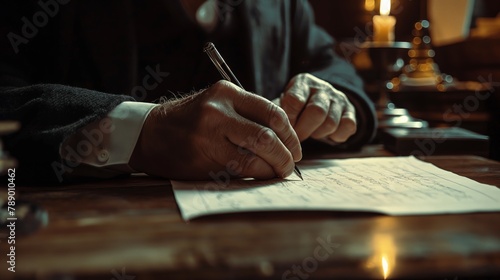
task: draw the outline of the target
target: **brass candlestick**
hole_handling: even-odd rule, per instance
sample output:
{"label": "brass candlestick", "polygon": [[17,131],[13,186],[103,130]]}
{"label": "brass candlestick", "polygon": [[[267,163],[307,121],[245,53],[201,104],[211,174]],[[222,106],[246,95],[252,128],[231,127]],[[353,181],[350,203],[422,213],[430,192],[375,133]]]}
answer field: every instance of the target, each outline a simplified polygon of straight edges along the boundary
{"label": "brass candlestick", "polygon": [[409,62],[403,69],[402,73],[399,77],[393,78],[389,84],[390,89],[394,91],[398,91],[402,89],[411,90],[420,90],[425,89],[430,90],[445,91],[449,86],[453,85],[454,80],[452,76],[441,73],[438,66],[434,61],[435,53],[431,46],[431,38],[429,34],[429,23],[427,20],[423,20],[415,23],[413,33],[412,47],[408,52]]}
{"label": "brass candlestick", "polygon": [[429,126],[425,121],[413,118],[405,108],[397,108],[390,99],[387,94],[387,83],[391,83],[390,81],[392,77],[401,71],[404,64],[403,60],[400,58],[403,52],[411,48],[410,42],[369,42],[362,43],[361,47],[367,49],[372,63],[376,73],[378,73],[377,77],[379,85],[380,95],[379,105],[377,109],[377,115],[379,122],[379,130],[383,130],[389,128],[402,128],[417,129]]}

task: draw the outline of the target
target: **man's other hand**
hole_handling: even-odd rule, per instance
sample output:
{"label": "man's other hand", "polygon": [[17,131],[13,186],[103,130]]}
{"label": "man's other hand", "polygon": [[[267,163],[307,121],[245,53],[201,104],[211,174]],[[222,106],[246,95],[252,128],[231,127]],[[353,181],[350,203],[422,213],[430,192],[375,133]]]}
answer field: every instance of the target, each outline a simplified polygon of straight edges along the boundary
{"label": "man's other hand", "polygon": [[299,140],[287,117],[285,111],[271,102],[261,97],[243,90],[231,83],[224,81],[219,81],[208,89],[196,94],[164,103],[152,110],[145,122],[129,164],[135,170],[153,175],[180,180],[198,180],[209,179],[214,174],[225,171],[232,177],[250,177],[262,179],[278,177],[286,177],[293,172],[295,162],[301,160],[302,154]]}
{"label": "man's other hand", "polygon": [[310,74],[304,73],[296,76],[291,79],[284,92],[280,98],[279,103],[286,113],[301,142],[310,137],[314,139],[328,139],[338,143],[344,142],[352,135],[356,132],[356,119],[354,106],[350,103],[345,94],[336,89],[327,82],[320,79]]}

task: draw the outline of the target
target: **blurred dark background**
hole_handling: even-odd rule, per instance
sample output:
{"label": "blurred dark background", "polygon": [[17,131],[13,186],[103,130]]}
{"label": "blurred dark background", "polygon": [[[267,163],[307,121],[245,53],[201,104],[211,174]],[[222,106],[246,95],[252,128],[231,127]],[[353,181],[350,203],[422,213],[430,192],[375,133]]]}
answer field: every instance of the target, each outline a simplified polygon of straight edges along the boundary
{"label": "blurred dark background", "polygon": [[[471,38],[463,42],[447,46],[436,48],[436,60],[442,71],[450,74],[462,80],[476,80],[479,74],[492,74],[500,82],[500,33],[496,37],[484,38]],[[373,14],[378,14],[378,5],[374,12],[365,11],[365,0],[309,0],[315,12],[317,24],[321,26],[338,41],[351,40],[362,33],[368,34],[367,28],[371,29],[371,25],[366,23],[371,22]],[[397,20],[395,31],[395,41],[408,41],[412,39],[411,33],[415,22],[426,16],[425,11],[426,0],[392,0],[391,15],[395,16]],[[496,17],[500,12],[500,1],[492,0],[475,0],[471,28],[476,27],[476,19],[482,17]]]}
{"label": "blurred dark background", "polygon": [[[471,30],[469,37],[462,41],[438,47],[433,46],[436,54],[434,60],[439,66],[441,72],[451,75],[458,81],[490,82],[489,92],[491,96],[486,100],[482,100],[479,109],[475,110],[466,118],[462,118],[461,127],[490,136],[490,143],[491,157],[500,161],[500,32],[497,25],[495,31],[486,35],[480,32],[477,24],[478,19],[498,17],[500,12],[500,1],[494,0],[475,0],[472,13]],[[345,42],[352,44],[367,39],[372,31],[372,21],[373,15],[378,14],[380,0],[375,0],[375,9],[369,12],[365,7],[365,0],[309,0],[315,12],[317,24],[321,26],[338,41],[337,52],[353,63],[365,81],[367,92],[374,101],[378,102],[380,81],[374,83],[374,79],[378,74],[370,63],[366,63],[367,56],[363,59],[356,58],[362,51],[350,49],[339,49],[339,45]],[[411,42],[414,23],[422,19],[427,19],[427,0],[392,0],[391,15],[396,17],[397,21],[395,29],[395,41]],[[463,95],[449,94],[450,98],[441,105],[442,111],[429,111],[427,121],[433,126],[447,125],[443,120],[443,111],[455,104],[461,104],[465,99]],[[438,101],[431,99],[419,98],[415,103],[443,102],[442,98]],[[407,60],[406,50],[401,57]]]}

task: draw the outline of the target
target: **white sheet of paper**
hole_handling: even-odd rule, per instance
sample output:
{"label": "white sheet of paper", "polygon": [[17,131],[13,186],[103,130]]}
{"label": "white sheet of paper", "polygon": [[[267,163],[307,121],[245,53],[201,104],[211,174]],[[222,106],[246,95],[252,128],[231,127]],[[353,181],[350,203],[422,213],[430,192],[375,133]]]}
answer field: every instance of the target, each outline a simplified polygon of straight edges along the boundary
{"label": "white sheet of paper", "polygon": [[479,183],[467,178],[441,169],[435,166],[412,157],[389,157],[385,158],[375,158],[303,161],[299,164],[304,180],[291,176],[287,179],[277,179],[265,181],[229,179],[223,176],[216,180],[204,182],[196,181],[172,181],[173,191],[182,216],[186,220],[205,215],[224,213],[284,210],[307,210],[368,211],[396,215],[436,214],[493,211],[500,211],[500,189],[494,186]]}

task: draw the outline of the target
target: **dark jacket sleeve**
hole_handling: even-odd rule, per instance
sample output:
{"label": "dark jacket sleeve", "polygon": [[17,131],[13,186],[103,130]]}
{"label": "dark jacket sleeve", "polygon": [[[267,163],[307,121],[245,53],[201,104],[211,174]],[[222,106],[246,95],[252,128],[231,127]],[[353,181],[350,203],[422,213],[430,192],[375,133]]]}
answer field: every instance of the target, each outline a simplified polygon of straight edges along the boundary
{"label": "dark jacket sleeve", "polygon": [[329,82],[336,88],[344,92],[356,109],[358,125],[358,131],[344,144],[339,147],[345,148],[357,148],[367,143],[374,137],[377,125],[376,116],[373,103],[366,95],[363,89],[363,82],[356,73],[352,65],[337,55],[334,51],[334,39],[314,23],[314,17],[312,9],[306,0],[295,0],[292,5],[292,21],[293,25],[292,32],[292,75],[306,72]]}
{"label": "dark jacket sleeve", "polygon": [[19,132],[4,138],[5,149],[9,152],[19,161],[20,165],[16,173],[21,178],[35,178],[45,181],[61,181],[66,173],[71,171],[71,167],[61,161],[59,154],[59,147],[66,137],[74,133],[80,128],[93,121],[102,118],[118,104],[132,98],[125,96],[113,95],[84,89],[52,84],[38,84],[24,87],[12,87],[4,86],[0,87],[0,94],[2,102],[0,106],[1,120],[15,120],[21,122],[21,128]]}
{"label": "dark jacket sleeve", "polygon": [[34,178],[38,181],[60,181],[65,166],[61,161],[59,154],[59,147],[65,138],[92,121],[103,117],[116,106],[126,100],[132,100],[131,97],[110,94],[57,84],[43,84],[39,77],[43,75],[44,67],[51,68],[47,65],[41,65],[34,63],[32,58],[47,55],[38,49],[36,41],[45,36],[44,32],[50,31],[50,23],[38,29],[36,36],[24,36],[22,28],[23,22],[21,18],[25,17],[29,20],[34,10],[25,3],[14,7],[5,7],[1,13],[0,44],[0,121],[9,120],[15,120],[21,123],[21,129],[16,133],[3,138],[5,149],[20,163],[16,173],[19,179],[28,178]]}

